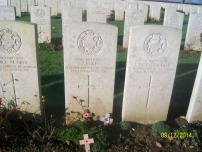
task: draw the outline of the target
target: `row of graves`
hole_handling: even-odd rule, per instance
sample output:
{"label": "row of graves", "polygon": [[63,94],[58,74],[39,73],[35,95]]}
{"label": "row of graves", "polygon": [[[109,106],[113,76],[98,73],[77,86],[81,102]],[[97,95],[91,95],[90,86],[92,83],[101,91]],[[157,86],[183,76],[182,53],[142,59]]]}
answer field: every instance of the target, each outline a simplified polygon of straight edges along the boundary
{"label": "row of graves", "polygon": [[[125,81],[122,111],[122,120],[137,122],[144,124],[152,124],[158,121],[166,120],[171,98],[180,48],[182,35],[183,13],[176,12],[175,8],[169,9],[173,6],[166,6],[164,21],[164,26],[160,25],[144,25],[145,17],[144,9],[140,9],[142,4],[147,7],[148,12],[148,5],[140,3],[136,9],[136,3],[131,3],[130,9],[124,10],[122,14],[116,9],[118,4],[126,2],[119,1],[117,4],[115,1],[115,19],[122,20],[121,18],[117,19],[119,12],[123,18],[125,10],[124,37],[123,45],[128,49]],[[118,29],[117,27],[106,23],[106,13],[103,23],[97,21],[102,17],[93,17],[88,20],[91,22],[82,22],[82,9],[71,5],[72,1],[68,1],[70,4],[62,9],[64,69],[65,91],[65,107],[67,115],[67,121],[77,120],[78,114],[87,111],[94,114],[94,120],[102,118],[105,114],[112,113],[113,106],[115,75]],[[19,110],[41,115],[41,91],[38,48],[38,44],[45,41],[50,42],[51,38],[50,18],[53,5],[51,7],[39,6],[30,7],[31,22],[8,21],[4,20],[0,21],[0,96],[5,104],[9,103],[10,106]],[[195,120],[202,120],[201,101],[202,84],[201,80],[202,72],[202,58],[199,66],[191,99],[186,117],[189,122]],[[194,50],[201,51],[200,35],[202,32],[202,14],[190,12],[186,43]],[[158,19],[154,12],[161,10],[161,3],[150,4],[150,17]],[[92,7],[92,14],[97,14],[101,15],[99,8]],[[87,8],[87,15],[91,14]],[[68,15],[67,19],[63,14]]]}
{"label": "row of graves", "polygon": [[[39,0],[33,4],[38,4],[38,6],[32,5],[26,5],[27,11],[29,11],[31,15],[31,22],[38,24],[39,43],[50,42],[51,38],[51,32],[50,17],[55,15],[62,14],[62,27],[66,24],[74,22],[82,22],[82,14],[84,10],[87,10],[87,22],[99,22],[106,23],[112,12],[114,11],[115,17],[115,21],[124,21],[124,29],[123,48],[128,48],[129,32],[130,26],[143,25],[147,22],[148,18],[158,21],[160,20],[161,13],[161,9],[164,8],[165,10],[164,17],[164,21],[163,25],[166,26],[176,28],[182,30],[184,18],[184,13],[186,15],[190,14],[190,16],[185,43],[185,50],[201,50],[200,39],[200,34],[202,29],[200,27],[202,21],[201,20],[202,6],[198,5],[178,4],[174,3],[170,3],[143,1],[130,2],[122,1],[114,1],[114,3],[108,1],[108,3],[100,1],[77,1],[63,0],[60,4],[58,0],[56,4],[49,5],[48,1],[43,3],[39,3]],[[21,8],[23,3],[19,3],[19,6],[12,4],[12,0],[9,1],[5,0],[0,4],[10,4],[13,6],[5,5],[1,5],[0,8],[1,13],[0,16],[0,20],[15,20],[16,16],[21,17],[21,12],[27,12]],[[83,5],[79,5],[80,2]],[[124,18],[124,13],[125,15],[125,21]]]}

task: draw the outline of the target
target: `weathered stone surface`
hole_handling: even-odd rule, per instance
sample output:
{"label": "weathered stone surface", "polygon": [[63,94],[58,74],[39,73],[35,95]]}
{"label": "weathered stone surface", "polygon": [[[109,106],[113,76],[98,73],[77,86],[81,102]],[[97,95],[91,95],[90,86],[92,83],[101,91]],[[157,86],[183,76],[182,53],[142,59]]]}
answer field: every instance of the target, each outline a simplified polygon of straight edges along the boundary
{"label": "weathered stone surface", "polygon": [[190,12],[190,6],[186,4],[183,4],[183,13],[184,11],[185,15],[188,15]]}
{"label": "weathered stone surface", "polygon": [[41,90],[39,67],[39,63],[37,41],[36,24],[26,22],[8,21],[1,21],[0,24],[0,88],[1,86],[0,93],[0,99],[1,97],[5,106],[11,106],[8,108],[17,109],[29,113],[41,114],[40,103],[41,105],[41,93],[40,88]]}
{"label": "weathered stone surface", "polygon": [[187,113],[186,118],[188,122],[191,122],[195,120],[199,120],[202,121],[202,109],[201,111],[202,107],[202,56],[201,56],[199,65],[195,81],[191,97]]}
{"label": "weathered stone surface", "polygon": [[74,2],[69,0],[68,1],[64,0],[62,0],[61,3],[61,12],[67,8],[73,7],[74,6]]}
{"label": "weathered stone surface", "polygon": [[0,0],[0,6],[3,5],[8,5],[8,4],[7,0]]}
{"label": "weathered stone surface", "polygon": [[107,10],[103,8],[88,8],[87,11],[87,22],[95,22],[106,23],[106,12]]}
{"label": "weathered stone surface", "polygon": [[183,11],[183,4],[178,4],[178,6],[177,10]]}
{"label": "weathered stone surface", "polygon": [[182,30],[184,18],[184,13],[177,12],[167,11],[164,16],[164,21],[163,25],[166,26],[174,28],[181,30]]}
{"label": "weathered stone surface", "polygon": [[152,16],[149,16],[153,19],[158,21],[159,19],[160,21],[161,7],[157,5],[150,5],[150,15]]}
{"label": "weathered stone surface", "polygon": [[78,0],[74,2],[74,6],[77,7],[81,7],[83,12],[85,9],[85,1],[82,1]]}
{"label": "weathered stone surface", "polygon": [[38,0],[38,6],[44,6],[45,4],[45,0]]}
{"label": "weathered stone surface", "polygon": [[131,26],[142,25],[144,24],[144,18],[143,11],[141,10],[135,9],[137,10],[133,9],[127,9],[125,12],[125,16],[124,29],[123,44],[123,48],[128,48],[129,35],[129,31]]}
{"label": "weathered stone surface", "polygon": [[106,13],[108,19],[109,18],[111,14],[111,12],[113,9],[113,3],[110,1],[102,1],[101,6],[101,8],[105,8],[106,9]]}
{"label": "weathered stone surface", "polygon": [[28,5],[27,0],[21,0],[21,12],[27,12],[28,10]]}
{"label": "weathered stone surface", "polygon": [[143,11],[144,17],[144,22],[148,21],[147,20],[148,12],[148,5],[147,5],[143,3],[138,3],[138,9]]}
{"label": "weathered stone surface", "polygon": [[51,41],[51,22],[50,11],[50,7],[40,6],[35,6],[30,8],[31,14],[30,12],[31,16],[30,14],[31,22],[38,24],[37,25],[38,33],[38,43],[48,42],[49,44]]}
{"label": "weathered stone surface", "polygon": [[151,124],[162,120],[166,120],[171,97],[176,70],[180,47],[181,41],[182,31],[176,29],[158,25],[146,25],[144,26],[130,27],[129,45],[127,61],[125,82],[123,102],[122,113],[122,121],[131,121],[138,122],[144,124]]}
{"label": "weathered stone surface", "polygon": [[0,20],[15,20],[15,15],[16,17],[15,12],[15,7],[11,6],[0,6]]}
{"label": "weathered stone surface", "polygon": [[97,8],[98,6],[98,2],[96,1],[86,1],[86,9],[91,8]]}
{"label": "weathered stone surface", "polygon": [[202,6],[201,6],[199,7],[198,8],[198,13],[202,13]]}
{"label": "weathered stone surface", "polygon": [[191,6],[190,7],[190,13],[197,13],[198,11],[198,6],[193,5]]}
{"label": "weathered stone surface", "polygon": [[185,42],[185,48],[183,49],[188,50],[193,50],[202,51],[202,48],[200,39],[201,39],[200,35],[202,32],[202,13],[197,13],[193,14],[190,14],[189,19],[187,30]]}
{"label": "weathered stone surface", "polygon": [[126,7],[126,2],[120,1],[115,1],[115,21],[123,21],[124,19],[124,12],[127,6]]}
{"label": "weathered stone surface", "polygon": [[36,5],[35,0],[28,0],[28,10],[30,13],[30,8]]}
{"label": "weathered stone surface", "polygon": [[132,2],[128,2],[127,4],[127,8],[130,9],[137,9],[138,7],[138,3],[137,2],[133,2],[132,4]]}
{"label": "weathered stone surface", "polygon": [[58,10],[57,11],[58,7],[57,4],[58,6],[57,0],[47,0],[46,5],[47,6],[51,8],[51,16],[57,16]]}
{"label": "weathered stone surface", "polygon": [[82,23],[75,23],[69,24],[64,27],[64,62],[65,84],[65,95],[66,113],[71,115],[76,121],[78,112],[80,113],[84,113],[84,109],[88,109],[88,110],[95,115],[94,119],[98,119],[107,113],[111,113],[113,105],[114,86],[115,70],[116,56],[117,38],[118,28],[114,26],[106,24],[84,22]]}
{"label": "weathered stone surface", "polygon": [[82,22],[82,8],[80,7],[67,6],[61,11],[63,12],[62,15],[62,29],[64,29],[64,26],[69,23]]}
{"label": "weathered stone surface", "polygon": [[11,0],[11,6],[14,6],[16,11],[16,16],[20,17],[21,19],[21,4],[20,0]]}

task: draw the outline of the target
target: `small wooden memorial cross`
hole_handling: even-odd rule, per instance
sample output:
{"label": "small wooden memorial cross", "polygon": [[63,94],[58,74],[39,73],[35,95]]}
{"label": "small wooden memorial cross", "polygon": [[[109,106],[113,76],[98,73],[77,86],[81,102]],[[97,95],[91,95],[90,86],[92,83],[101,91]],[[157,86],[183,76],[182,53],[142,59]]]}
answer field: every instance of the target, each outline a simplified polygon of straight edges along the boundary
{"label": "small wooden memorial cross", "polygon": [[86,75],[88,76],[88,85],[86,86],[82,85],[78,85],[78,88],[85,87],[89,88],[88,89],[88,97],[86,106],[89,107],[90,102],[91,88],[92,87],[94,87],[99,86],[100,89],[100,86],[101,85],[91,85],[90,79],[90,75]]}
{"label": "small wooden memorial cross", "polygon": [[114,120],[109,118],[110,116],[110,114],[105,114],[105,117],[102,117],[101,116],[100,121],[103,121],[105,126],[106,125],[107,125],[112,123],[113,121]]}
{"label": "small wooden memorial cross", "polygon": [[88,134],[84,134],[83,137],[84,135],[84,140],[80,140],[79,143],[80,141],[80,145],[85,145],[85,148],[86,152],[90,152],[90,144],[93,143],[94,143],[94,139],[93,138],[89,139],[88,138]]}
{"label": "small wooden memorial cross", "polygon": [[154,77],[150,76],[150,79],[149,86],[139,86],[139,89],[144,88],[148,88],[147,100],[146,107],[147,109],[149,107],[150,101],[151,88],[157,88],[161,89],[161,86],[152,86],[153,79],[152,78]]}

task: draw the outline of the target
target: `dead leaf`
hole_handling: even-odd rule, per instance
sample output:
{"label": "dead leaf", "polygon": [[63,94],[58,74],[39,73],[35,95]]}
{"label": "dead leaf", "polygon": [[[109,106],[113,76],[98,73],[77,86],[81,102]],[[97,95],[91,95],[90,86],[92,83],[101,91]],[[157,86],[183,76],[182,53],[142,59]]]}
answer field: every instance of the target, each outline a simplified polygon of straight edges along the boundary
{"label": "dead leaf", "polygon": [[160,148],[162,148],[162,145],[158,142],[156,142],[156,146]]}
{"label": "dead leaf", "polygon": [[170,142],[174,139],[172,136],[169,136],[167,137]]}
{"label": "dead leaf", "polygon": [[187,147],[185,143],[183,141],[182,146],[186,148]]}

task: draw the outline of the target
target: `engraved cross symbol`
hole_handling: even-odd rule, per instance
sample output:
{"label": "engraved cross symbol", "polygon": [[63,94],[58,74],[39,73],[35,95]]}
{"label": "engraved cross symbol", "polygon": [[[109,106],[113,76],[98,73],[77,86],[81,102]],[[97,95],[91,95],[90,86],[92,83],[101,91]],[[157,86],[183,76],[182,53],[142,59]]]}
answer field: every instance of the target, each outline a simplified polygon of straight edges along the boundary
{"label": "engraved cross symbol", "polygon": [[100,89],[100,85],[92,85],[91,86],[90,75],[86,75],[88,76],[88,85],[87,86],[85,85],[78,85],[78,89],[82,87],[87,87],[88,89],[88,96],[87,103],[87,107],[89,107],[90,100],[91,92],[91,87],[95,87],[98,86]]}
{"label": "engraved cross symbol", "polygon": [[161,86],[152,86],[153,84],[152,85],[153,81],[153,77],[151,75],[150,78],[149,86],[139,86],[139,89],[144,88],[148,88],[147,100],[146,107],[147,109],[149,106],[150,102],[151,88],[159,88],[159,90],[161,90]]}
{"label": "engraved cross symbol", "polygon": [[12,80],[9,82],[12,82],[12,85],[6,84],[4,85],[6,86],[10,87],[9,86],[13,87],[14,100],[16,105],[17,105],[17,98],[16,87],[23,87],[21,86],[25,87],[25,84],[17,84],[19,85],[15,84],[16,83],[14,82],[19,80],[14,78],[14,74],[12,73],[11,72]]}

